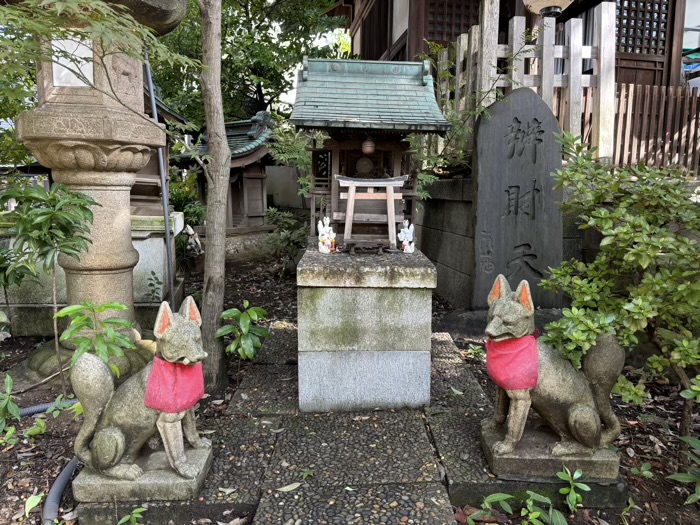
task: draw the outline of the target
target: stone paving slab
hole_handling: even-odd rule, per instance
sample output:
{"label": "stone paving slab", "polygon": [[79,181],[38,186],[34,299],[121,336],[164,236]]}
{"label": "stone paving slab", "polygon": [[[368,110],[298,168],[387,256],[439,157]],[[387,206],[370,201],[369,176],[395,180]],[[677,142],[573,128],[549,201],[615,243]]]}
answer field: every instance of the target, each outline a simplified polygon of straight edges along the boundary
{"label": "stone paving slab", "polygon": [[227,411],[229,414],[262,415],[279,415],[284,414],[288,415],[295,414],[298,409],[298,371],[296,366],[284,365],[266,365],[256,363],[247,368],[240,386],[236,391],[232,398]]}
{"label": "stone paving slab", "polygon": [[353,487],[351,491],[341,486],[315,485],[287,493],[273,491],[263,496],[253,521],[253,525],[365,525],[388,524],[394,525],[409,524],[438,525],[451,525],[455,523],[452,507],[444,487],[439,482],[413,485],[387,484]]}
{"label": "stone paving slab", "polygon": [[439,474],[432,447],[427,436],[422,413],[418,411],[386,411],[340,414],[301,414],[296,417],[284,418],[284,431],[278,434],[277,448],[265,476],[265,488],[274,490],[302,480],[303,469],[313,470],[314,476],[306,478],[306,484],[325,486],[356,486],[373,484],[429,482],[439,480]]}
{"label": "stone paving slab", "polygon": [[271,327],[271,337],[266,340],[256,356],[255,362],[257,364],[293,365],[297,363],[298,343],[296,324],[286,321],[275,321]]}
{"label": "stone paving slab", "polygon": [[274,452],[277,435],[274,431],[280,424],[279,418],[254,419],[250,418],[241,419],[222,419],[207,423],[200,431],[215,431],[207,436],[213,443],[214,460],[203,489],[200,493],[207,503],[230,503],[250,505],[256,505],[261,495],[264,474]]}
{"label": "stone paving slab", "polygon": [[474,409],[488,405],[489,401],[475,378],[464,362],[449,334],[443,333],[435,333],[432,338],[431,403],[425,411],[429,413],[451,408]]}

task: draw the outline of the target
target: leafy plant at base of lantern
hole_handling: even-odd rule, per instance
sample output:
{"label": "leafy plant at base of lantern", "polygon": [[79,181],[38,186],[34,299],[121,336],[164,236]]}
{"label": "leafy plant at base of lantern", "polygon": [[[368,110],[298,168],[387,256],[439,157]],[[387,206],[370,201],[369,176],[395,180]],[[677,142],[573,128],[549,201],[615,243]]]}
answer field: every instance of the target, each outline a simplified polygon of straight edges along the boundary
{"label": "leafy plant at base of lantern", "polygon": [[[562,206],[562,212],[579,217],[582,229],[592,228],[601,234],[600,250],[592,262],[569,261],[552,270],[550,278],[540,283],[547,289],[566,294],[571,300],[571,308],[564,309],[562,319],[547,326],[546,339],[576,366],[580,364],[581,357],[600,333],[613,332],[627,347],[638,345],[643,334],[657,353],[647,361],[647,369],[654,374],[664,374],[671,368],[685,391],[693,388],[685,369],[700,363],[700,246],[694,237],[700,230],[700,208],[690,183],[692,177],[681,168],[673,167],[656,168],[643,165],[616,167],[602,164],[593,158],[594,152],[572,135],[565,132],[560,138],[567,165],[552,176],[571,194]],[[685,399],[680,435],[688,435],[692,418],[693,399]],[[622,387],[628,391],[635,386],[626,381]],[[639,392],[637,398],[642,400],[647,393]]]}
{"label": "leafy plant at base of lantern", "polygon": [[7,422],[11,419],[20,420],[20,411],[18,406],[15,402],[15,398],[12,394],[13,381],[11,375],[6,373],[4,383],[5,387],[5,391],[0,393],[0,435],[7,429],[8,430],[13,427],[7,427]]}
{"label": "leafy plant at base of lantern", "polygon": [[90,242],[88,236],[93,219],[91,207],[98,205],[90,196],[72,191],[62,184],[54,184],[48,192],[43,186],[28,186],[8,189],[0,198],[0,206],[15,198],[16,208],[8,214],[15,224],[15,235],[14,248],[20,253],[24,250],[31,252],[36,261],[42,261],[44,271],[51,274],[52,280],[54,324],[54,336],[59,372],[65,396],[67,395],[67,387],[60,356],[58,326],[56,318],[57,308],[57,286],[56,277],[58,257],[62,255],[79,259],[80,255],[87,250]]}
{"label": "leafy plant at base of lantern", "polygon": [[[111,302],[95,305],[89,302],[68,306],[59,311],[54,317],[58,318],[69,317],[72,321],[60,338],[60,342],[67,342],[76,347],[70,363],[71,368],[81,355],[87,352],[93,352],[108,365],[114,374],[119,377],[120,373],[118,368],[108,361],[111,356],[120,357],[124,356],[124,350],[130,350],[135,348],[134,344],[122,331],[134,328],[131,322],[123,318],[113,317],[100,320],[97,315],[111,311],[124,311],[129,309],[124,305],[117,302]],[[83,330],[89,331],[91,335],[80,335]]]}
{"label": "leafy plant at base of lantern", "polygon": [[226,348],[226,352],[231,353],[237,352],[243,360],[249,359],[250,360],[254,359],[258,350],[262,347],[263,340],[271,335],[266,329],[258,325],[266,323],[267,313],[264,309],[257,307],[251,307],[249,301],[243,300],[243,311],[237,308],[230,309],[223,312],[220,316],[223,319],[232,319],[235,324],[227,324],[221,327],[216,331],[215,336],[220,337],[230,335],[234,338]]}

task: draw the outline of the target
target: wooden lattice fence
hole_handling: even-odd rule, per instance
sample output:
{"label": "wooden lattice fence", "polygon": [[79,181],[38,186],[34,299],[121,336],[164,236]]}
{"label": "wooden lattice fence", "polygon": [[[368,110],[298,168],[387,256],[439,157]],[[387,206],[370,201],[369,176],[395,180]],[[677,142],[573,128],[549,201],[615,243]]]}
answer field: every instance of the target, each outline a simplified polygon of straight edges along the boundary
{"label": "wooden lattice fence", "polygon": [[[585,45],[582,19],[571,19],[565,23],[563,44],[555,44],[555,20],[551,18],[542,19],[536,32],[537,44],[526,41],[526,21],[524,17],[513,17],[509,22],[508,44],[498,45],[498,27],[492,16],[482,15],[491,12],[486,4],[497,3],[497,0],[485,0],[482,4],[480,24],[472,27],[457,40],[453,94],[449,102],[454,110],[473,112],[479,105],[487,106],[495,100],[497,90],[507,91],[519,87],[529,87],[537,91],[558,117],[563,129],[577,135],[588,136],[601,157],[612,158],[614,140],[615,90],[615,3],[604,2],[595,7],[593,45]],[[583,72],[584,59],[593,63],[592,72]],[[557,61],[563,61],[563,70],[557,71]],[[584,116],[589,114],[594,115],[587,123]],[[586,112],[586,103],[590,104],[590,113]],[[439,85],[439,91],[444,91],[446,87]],[[436,76],[441,77],[439,69]]]}

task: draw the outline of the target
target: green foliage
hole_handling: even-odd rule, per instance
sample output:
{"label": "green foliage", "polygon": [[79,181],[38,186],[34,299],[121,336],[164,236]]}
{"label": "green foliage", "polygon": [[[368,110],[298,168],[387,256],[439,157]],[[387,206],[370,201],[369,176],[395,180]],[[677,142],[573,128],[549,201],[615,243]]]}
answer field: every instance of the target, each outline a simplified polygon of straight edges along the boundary
{"label": "green foliage", "polygon": [[676,167],[655,168],[643,165],[620,167],[605,166],[593,158],[593,151],[565,132],[560,138],[567,165],[553,175],[571,196],[562,206],[564,212],[579,217],[582,229],[592,228],[602,235],[599,252],[594,260],[588,264],[572,260],[553,270],[550,278],[541,283],[547,289],[564,293],[571,298],[572,308],[564,310],[564,318],[547,326],[547,339],[576,366],[598,333],[614,332],[625,346],[637,345],[643,331],[656,346],[660,354],[649,363],[655,373],[663,373],[667,366],[684,368],[700,363],[700,342],[695,331],[700,325],[700,249],[692,234],[700,230],[700,208],[696,203],[688,174]]}
{"label": "green foliage", "polygon": [[654,475],[651,470],[651,463],[643,463],[639,468],[635,467],[630,470],[631,474],[636,475],[634,476],[639,476],[644,479],[650,479],[654,477]]}
{"label": "green foliage", "polygon": [[508,500],[513,498],[513,496],[505,493],[494,493],[485,497],[481,505],[481,509],[466,518],[468,525],[476,525],[476,519],[479,518],[479,522],[488,521],[491,517],[492,511],[497,503],[503,511],[509,514],[513,512],[512,508],[508,502]]}
{"label": "green foliage", "polygon": [[635,503],[632,497],[629,497],[627,506],[623,509],[619,516],[621,521],[625,525],[630,525],[629,517],[632,510],[642,510]]}
{"label": "green foliage", "polygon": [[[94,68],[109,76],[110,71],[105,65],[105,59],[116,52],[125,54],[142,62],[144,45],[148,48],[151,58],[184,71],[195,68],[199,64],[196,60],[176,55],[149,29],[144,27],[134,20],[127,7],[99,0],[63,0],[54,2],[43,0],[22,0],[4,5],[0,12],[0,25],[3,29],[0,35],[0,120],[12,124],[18,114],[34,106],[36,102],[36,64],[43,62],[60,62],[90,86],[91,82],[82,72],[81,68],[90,60]],[[14,125],[0,127],[0,165],[7,166],[25,165],[33,160],[23,145],[18,142]],[[73,42],[94,41],[94,59],[78,57],[61,47],[52,48],[42,44],[57,40]],[[116,98],[109,90],[101,90],[105,95]]]}
{"label": "green foliage", "polygon": [[646,389],[643,376],[636,385],[631,382],[625,377],[621,375],[614,386],[613,385],[612,393],[620,395],[623,402],[637,405],[641,405],[644,400],[649,398],[650,396]]}
{"label": "green foliage", "polygon": [[[7,422],[11,419],[20,420],[20,411],[18,406],[15,402],[15,397],[11,395],[12,391],[13,381],[10,374],[6,374],[4,379],[5,391],[0,393],[0,433],[1,435],[6,428]],[[12,427],[7,427],[8,431]]]}
{"label": "green foliage", "polygon": [[163,282],[158,276],[155,271],[151,271],[149,276],[147,280],[148,286],[148,291],[149,297],[153,302],[157,302],[161,300],[161,294]]}
{"label": "green foliage", "polygon": [[[542,525],[546,524],[557,525],[567,525],[567,521],[564,515],[558,510],[553,507],[551,499],[544,496],[533,491],[527,490],[528,497],[524,506],[521,510],[521,517],[523,517],[522,525]],[[547,505],[548,509],[543,509],[540,505]]]}
{"label": "green foliage", "polygon": [[7,215],[15,224],[15,236],[14,247],[19,254],[28,251],[39,261],[43,261],[43,268],[47,273],[53,272],[59,253],[77,258],[86,250],[90,241],[87,236],[93,217],[90,208],[99,204],[85,194],[72,192],[63,184],[54,184],[48,191],[42,186],[11,187],[0,196],[0,206],[15,198],[17,204],[14,210]]}
{"label": "green foliage", "polygon": [[46,411],[46,413],[51,413],[54,419],[58,417],[63,410],[68,409],[75,404],[74,402],[74,397],[71,393],[66,399],[63,394],[59,394],[50,407]]}
{"label": "green foliage", "polygon": [[586,484],[578,481],[582,478],[583,474],[582,470],[578,469],[572,474],[570,470],[565,466],[563,466],[563,470],[557,473],[558,478],[568,483],[570,486],[559,489],[559,493],[565,496],[565,502],[571,513],[575,514],[582,505],[582,495],[577,491],[582,491],[586,492],[590,491],[590,487]]}
{"label": "green foliage", "polygon": [[36,494],[29,497],[27,499],[25,502],[25,518],[28,517],[30,512],[39,505],[44,497],[43,491],[42,493]]}
{"label": "green foliage", "polygon": [[4,434],[0,431],[0,445],[9,446],[13,446],[20,442],[16,435],[16,427],[12,426],[7,426],[4,430]]}
{"label": "green foliage", "polygon": [[[342,25],[342,19],[327,17],[325,13],[335,0],[249,0],[245,2],[234,0],[222,0],[222,79],[223,109],[226,120],[245,119],[277,102],[281,94],[289,92],[293,85],[294,71],[301,63],[304,56],[313,58],[331,56],[336,52],[331,46],[318,46],[319,36]],[[196,72],[184,72],[179,68],[154,61],[154,78],[166,103],[190,120],[200,125],[204,123],[202,96]],[[202,55],[201,21],[196,0],[191,0],[187,17],[173,32],[162,38],[162,42],[171,49],[194,59]]]}
{"label": "green foliage", "polygon": [[171,167],[171,180],[169,188],[169,204],[177,211],[183,212],[185,216],[185,223],[191,226],[203,225],[206,217],[206,208],[201,202],[196,190],[197,186],[197,172],[189,169],[185,175],[178,170]]}
{"label": "green foliage", "polygon": [[683,483],[689,483],[694,484],[694,491],[683,503],[687,505],[696,503],[700,501],[700,439],[693,437],[687,436],[679,438],[689,445],[692,450],[685,453],[691,461],[691,464],[687,467],[686,472],[673,474],[667,478]]}
{"label": "green foliage", "polygon": [[684,399],[693,399],[696,403],[700,403],[700,374],[694,378],[689,379],[691,383],[691,388],[681,391],[680,394]]}
{"label": "green foliage", "polygon": [[227,324],[218,329],[215,334],[215,337],[224,337],[230,335],[233,339],[226,348],[226,352],[231,353],[237,352],[243,360],[253,360],[257,352],[262,346],[263,341],[271,335],[264,327],[268,313],[264,309],[257,307],[251,307],[249,301],[243,300],[243,310],[235,308],[224,311],[220,316],[223,319],[228,319],[233,320],[233,324]]}
{"label": "green foliage", "polygon": [[305,480],[309,477],[313,477],[315,475],[315,471],[313,469],[309,468],[304,468],[302,471],[302,479]]}
{"label": "green foliage", "polygon": [[143,518],[143,513],[148,510],[145,508],[139,507],[132,510],[131,513],[124,516],[117,522],[117,525],[125,525],[123,524],[137,525]]}
{"label": "green foliage", "polygon": [[266,219],[268,223],[277,227],[277,229],[266,237],[266,243],[272,247],[275,257],[281,258],[286,261],[294,259],[300,251],[307,247],[309,231],[307,225],[300,222],[292,213],[281,211],[273,207],[266,209]]}
{"label": "green foliage", "polygon": [[[81,355],[87,352],[93,352],[109,366],[113,373],[119,377],[119,369],[109,363],[110,356],[124,357],[124,350],[134,349],[135,345],[123,332],[132,329],[133,325],[126,319],[118,317],[98,319],[98,315],[110,311],[123,311],[128,309],[125,305],[115,302],[111,302],[95,305],[89,302],[65,307],[56,314],[56,318],[69,317],[71,321],[67,329],[61,334],[60,341],[67,341],[76,348],[71,360],[71,368]],[[84,330],[88,331],[88,334],[80,334]]]}
{"label": "green foliage", "polygon": [[34,424],[23,432],[23,435],[31,444],[36,436],[43,435],[46,431],[46,421],[42,416],[34,418]]}
{"label": "green foliage", "polygon": [[278,165],[290,166],[296,168],[297,172],[298,195],[306,198],[313,187],[311,148],[318,144],[322,145],[326,137],[322,131],[311,132],[304,130],[296,130],[287,120],[275,115],[276,122],[273,131],[273,140],[268,143],[268,148],[272,157]]}
{"label": "green foliage", "polygon": [[[441,177],[468,170],[471,161],[471,147],[475,123],[480,116],[488,117],[487,100],[491,98],[497,100],[503,97],[502,91],[496,88],[495,80],[488,90],[470,95],[464,107],[459,107],[454,103],[459,97],[454,73],[456,62],[456,42],[446,47],[436,42],[428,42],[428,53],[419,55],[419,60],[428,60],[435,77],[436,97],[445,118],[450,124],[450,130],[442,137],[435,135],[412,135],[408,137],[418,174],[416,192],[421,199],[430,198],[429,186]],[[527,32],[522,39],[523,45],[509,58],[498,73],[506,73],[512,69],[513,59],[531,47],[537,36],[531,32]],[[509,78],[506,74],[501,78]]]}

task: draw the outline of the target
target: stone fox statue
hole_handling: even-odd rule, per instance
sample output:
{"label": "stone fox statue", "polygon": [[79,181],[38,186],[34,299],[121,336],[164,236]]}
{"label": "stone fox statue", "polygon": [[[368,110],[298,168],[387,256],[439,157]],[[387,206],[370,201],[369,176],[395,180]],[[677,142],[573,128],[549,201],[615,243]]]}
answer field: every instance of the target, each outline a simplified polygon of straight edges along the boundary
{"label": "stone fox statue", "polygon": [[487,354],[487,370],[491,379],[498,385],[494,419],[484,421],[484,425],[501,425],[508,418],[505,439],[496,443],[492,452],[497,455],[511,453],[522,437],[530,406],[536,411],[562,440],[551,450],[557,456],[572,454],[591,453],[597,448],[606,447],[618,437],[621,430],[619,422],[612,411],[609,398],[611,390],[624,366],[625,352],[613,335],[602,335],[582,359],[582,371],[578,371],[552,347],[535,338],[534,307],[527,281],[522,281],[513,293],[504,275],[498,275],[488,297]]}
{"label": "stone fox statue", "polygon": [[169,463],[180,476],[191,479],[197,476],[197,469],[187,462],[182,434],[194,448],[211,448],[209,440],[200,438],[196,429],[193,408],[204,394],[202,361],[207,355],[203,350],[200,330],[201,317],[192,297],[186,297],[178,314],[173,314],[167,302],[163,302],[158,313],[154,329],[157,350],[153,361],[115,390],[112,374],[104,361],[91,354],[83,354],[76,363],[71,374],[71,380],[74,391],[84,410],[84,422],[75,441],[75,454],[82,462],[105,475],[120,479],[135,480],[143,474],[142,470],[135,462],[143,446],[158,432],[162,440]]}

